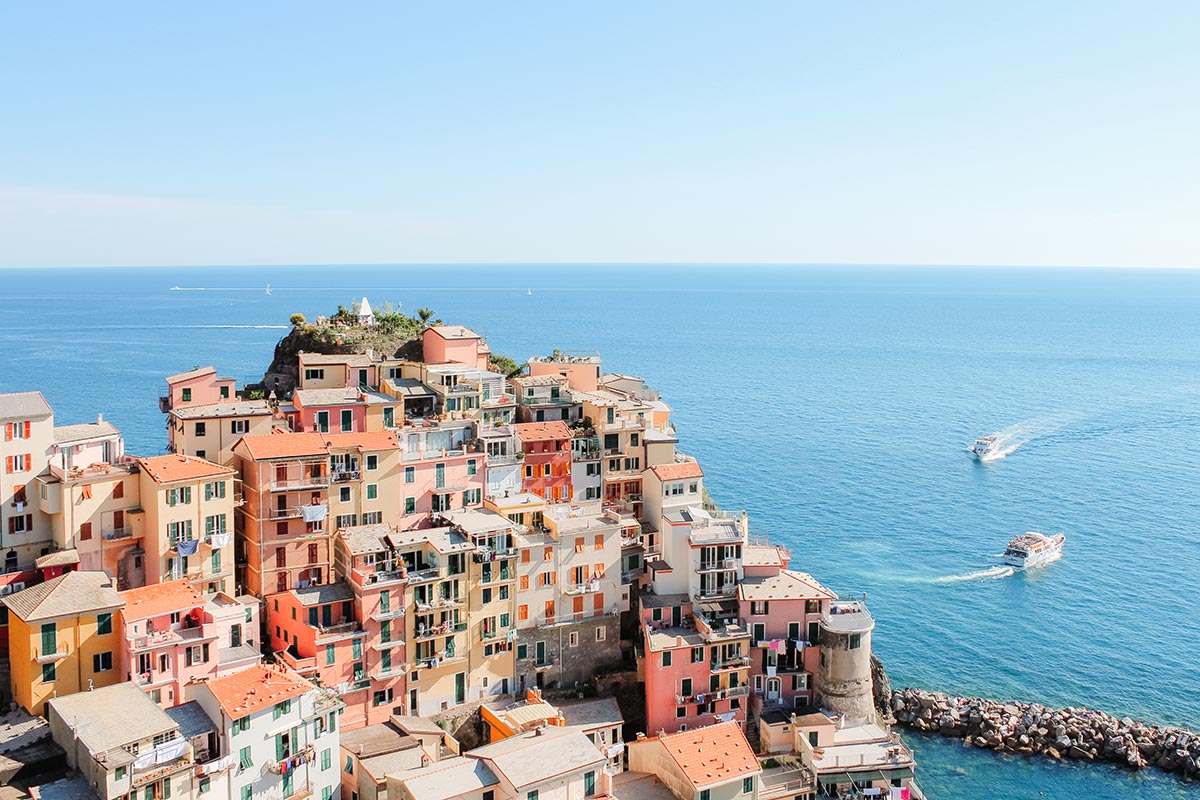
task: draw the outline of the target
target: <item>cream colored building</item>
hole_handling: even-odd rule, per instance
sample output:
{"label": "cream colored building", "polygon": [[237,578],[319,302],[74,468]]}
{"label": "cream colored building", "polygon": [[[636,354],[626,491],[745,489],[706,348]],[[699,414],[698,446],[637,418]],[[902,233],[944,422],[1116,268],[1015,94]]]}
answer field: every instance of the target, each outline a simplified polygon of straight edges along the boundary
{"label": "cream colored building", "polygon": [[53,443],[53,412],[40,392],[0,394],[0,550],[5,572],[14,571],[19,567],[31,567],[36,557],[48,551],[52,542],[50,526],[44,511],[36,501],[37,477],[47,473],[49,451]]}

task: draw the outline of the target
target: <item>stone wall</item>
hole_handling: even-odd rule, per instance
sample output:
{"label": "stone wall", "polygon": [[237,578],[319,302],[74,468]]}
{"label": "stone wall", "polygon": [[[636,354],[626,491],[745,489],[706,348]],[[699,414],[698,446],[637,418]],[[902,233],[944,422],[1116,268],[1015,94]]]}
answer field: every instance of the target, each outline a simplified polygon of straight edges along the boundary
{"label": "stone wall", "polygon": [[1083,708],[1055,709],[1036,704],[1014,702],[1006,703],[973,697],[955,697],[940,693],[908,688],[892,692],[891,709],[897,723],[917,731],[962,739],[964,745],[1004,752],[1082,761],[1112,763],[1135,769],[1151,766],[1186,777],[1200,776],[1200,734],[1172,727],[1151,725]]}

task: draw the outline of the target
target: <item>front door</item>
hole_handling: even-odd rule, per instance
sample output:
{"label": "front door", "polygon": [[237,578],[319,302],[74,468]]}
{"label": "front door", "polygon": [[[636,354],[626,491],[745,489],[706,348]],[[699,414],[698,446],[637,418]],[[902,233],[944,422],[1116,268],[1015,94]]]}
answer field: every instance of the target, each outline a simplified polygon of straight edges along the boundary
{"label": "front door", "polygon": [[236,624],[231,627],[230,634],[230,647],[238,647],[241,645],[242,633],[242,627],[240,624]]}
{"label": "front door", "polygon": [[682,623],[682,610],[680,606],[674,606],[672,609],[672,623],[673,627],[680,627]]}
{"label": "front door", "polygon": [[770,702],[778,702],[781,694],[781,682],[779,678],[769,678],[766,684],[767,688],[766,693],[766,700]]}

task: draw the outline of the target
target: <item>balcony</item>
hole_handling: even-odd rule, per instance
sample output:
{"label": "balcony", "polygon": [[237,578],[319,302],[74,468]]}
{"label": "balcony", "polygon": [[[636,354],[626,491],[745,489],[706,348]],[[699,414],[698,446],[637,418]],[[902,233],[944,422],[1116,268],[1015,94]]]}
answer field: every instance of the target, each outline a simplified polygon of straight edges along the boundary
{"label": "balcony", "polygon": [[406,663],[395,663],[386,668],[381,667],[370,675],[371,680],[378,681],[390,680],[394,678],[404,677],[407,673],[409,665]]}
{"label": "balcony", "polygon": [[732,597],[737,595],[737,583],[728,583],[717,586],[712,586],[702,587],[697,597],[700,600],[705,600]]}
{"label": "balcony", "polygon": [[269,482],[269,487],[270,491],[290,491],[321,488],[327,488],[330,484],[330,475],[316,475],[293,479],[277,480]]}
{"label": "balcony", "polygon": [[360,624],[356,621],[352,620],[328,625],[323,625],[317,626],[321,636],[338,636],[357,632],[361,630]]}
{"label": "balcony", "polygon": [[584,583],[568,584],[564,585],[563,592],[568,595],[576,595],[598,593],[601,588],[599,581],[589,581]]}
{"label": "balcony", "polygon": [[710,663],[710,670],[716,672],[730,670],[738,670],[751,667],[751,657],[739,655],[712,659]]}
{"label": "balcony", "polygon": [[66,642],[56,643],[54,650],[34,648],[34,657],[36,662],[43,664],[55,662],[66,658],[69,654],[69,650]]}
{"label": "balcony", "polygon": [[205,636],[203,627],[193,627],[158,631],[134,638],[132,650],[155,649],[185,643],[194,642],[207,638],[212,638],[213,635]]}
{"label": "balcony", "polygon": [[115,528],[102,533],[102,538],[106,541],[117,541],[125,539],[132,539],[134,535],[132,527]]}
{"label": "balcony", "polygon": [[467,628],[467,623],[463,622],[455,623],[447,622],[436,625],[428,626],[418,625],[414,638],[417,642],[452,635],[457,632],[465,631]]}
{"label": "balcony", "polygon": [[406,609],[404,605],[398,605],[396,606],[377,610],[370,615],[372,619],[378,621],[382,621],[394,619],[402,617],[406,614]]}
{"label": "balcony", "polygon": [[352,482],[361,480],[361,472],[356,469],[351,470],[335,470],[332,474],[332,482],[337,483]]}
{"label": "balcony", "polygon": [[727,559],[710,561],[702,561],[698,571],[703,573],[710,572],[735,571],[740,567],[740,559],[732,558]]}
{"label": "balcony", "polygon": [[430,567],[420,570],[411,570],[407,571],[407,580],[410,585],[417,584],[426,583],[438,580],[442,575],[442,569],[439,567]]}
{"label": "balcony", "polygon": [[534,662],[534,670],[537,672],[542,672],[550,669],[553,665],[553,658],[545,657]]}

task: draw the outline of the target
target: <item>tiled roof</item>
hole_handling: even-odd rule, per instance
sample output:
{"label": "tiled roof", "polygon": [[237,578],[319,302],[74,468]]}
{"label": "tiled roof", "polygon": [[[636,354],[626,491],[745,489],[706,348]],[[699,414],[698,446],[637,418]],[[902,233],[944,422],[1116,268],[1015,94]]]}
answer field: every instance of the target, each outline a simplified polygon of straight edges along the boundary
{"label": "tiled roof", "polygon": [[566,423],[560,420],[546,422],[534,422],[513,424],[513,426],[522,442],[571,439],[571,433]]}
{"label": "tiled roof", "polygon": [[510,379],[513,384],[523,387],[548,386],[555,385],[562,386],[568,383],[566,376],[558,375],[524,375]]}
{"label": "tiled roof", "polygon": [[651,468],[660,481],[669,481],[703,477],[703,471],[698,461],[687,461],[675,463],[660,465]]}
{"label": "tiled roof", "polygon": [[154,482],[161,484],[189,480],[232,475],[235,470],[199,458],[177,454],[170,454],[161,456],[137,459],[139,466]]}
{"label": "tiled roof", "polygon": [[210,374],[215,374],[215,367],[210,366],[198,367],[192,370],[168,376],[164,379],[168,384],[172,384],[190,379],[199,377]]}
{"label": "tiled roof", "polygon": [[19,393],[0,394],[0,420],[23,419],[42,417],[50,415],[52,411],[41,392],[23,392]]}
{"label": "tiled roof", "polygon": [[278,667],[258,665],[221,678],[210,680],[206,685],[230,719],[239,719],[288,699],[300,696],[315,688],[312,684],[293,674]]}
{"label": "tiled roof", "polygon": [[40,569],[44,569],[48,567],[65,566],[75,565],[80,563],[80,558],[76,549],[71,548],[53,552],[46,554],[35,559],[35,566]]}
{"label": "tiled roof", "polygon": [[315,389],[297,389],[293,395],[293,401],[297,406],[306,407],[350,405],[359,404],[364,402],[357,387],[339,387],[337,388]]}
{"label": "tiled roof", "polygon": [[108,575],[102,572],[84,571],[73,571],[6,597],[1,600],[15,616],[27,622],[60,617],[76,616],[95,611],[120,608],[123,602]]}
{"label": "tiled roof", "polygon": [[498,784],[500,780],[483,760],[462,756],[441,760],[398,777],[410,796],[418,800],[448,800],[452,798],[467,796]]}
{"label": "tiled roof", "polygon": [[129,621],[149,618],[176,611],[183,612],[204,605],[204,599],[188,579],[183,579],[157,584],[153,584],[120,592],[120,597],[124,601],[123,616]]}
{"label": "tiled roof", "polygon": [[469,752],[468,757],[486,760],[493,772],[501,774],[517,789],[549,781],[590,766],[604,763],[605,756],[586,735],[579,731],[550,727],[509,737],[494,743],[484,745]]}
{"label": "tiled roof", "polygon": [[761,769],[759,762],[736,721],[730,721],[700,728],[661,736],[659,740],[687,780],[698,790],[758,773]]}
{"label": "tiled roof", "polygon": [[442,338],[449,340],[452,339],[477,339],[481,337],[478,334],[471,330],[462,326],[437,326],[426,329],[429,331],[436,334]]}
{"label": "tiled roof", "polygon": [[809,574],[790,570],[782,570],[777,575],[763,578],[746,577],[738,584],[739,599],[755,601],[815,599],[833,599],[837,596]]}
{"label": "tiled roof", "polygon": [[390,431],[347,433],[328,433],[304,432],[290,433],[281,431],[269,434],[243,436],[238,446],[244,448],[251,459],[257,461],[326,455],[331,450],[357,449],[370,451],[398,448],[398,442],[394,433]]}
{"label": "tiled roof", "polygon": [[336,583],[314,586],[302,589],[289,590],[299,601],[302,606],[309,607],[350,600],[354,597],[354,592],[344,580]]}
{"label": "tiled roof", "polygon": [[60,426],[55,426],[53,430],[54,443],[59,444],[81,441],[96,438],[119,435],[118,429],[110,423],[102,421],[97,422]]}
{"label": "tiled roof", "polygon": [[365,354],[336,354],[302,353],[298,355],[300,365],[312,366],[331,365],[347,365],[357,367],[369,367],[372,363],[371,358]]}
{"label": "tiled roof", "polygon": [[231,417],[262,416],[270,415],[272,411],[266,400],[246,400],[244,401],[231,401],[202,405],[188,406],[172,409],[170,414],[181,419],[210,419]]}
{"label": "tiled roof", "polygon": [[179,724],[151,700],[149,696],[133,683],[127,681],[110,686],[55,698],[50,701],[52,707],[66,721],[79,723],[75,729],[75,734],[92,754],[104,753],[126,744],[150,738],[179,728]]}

